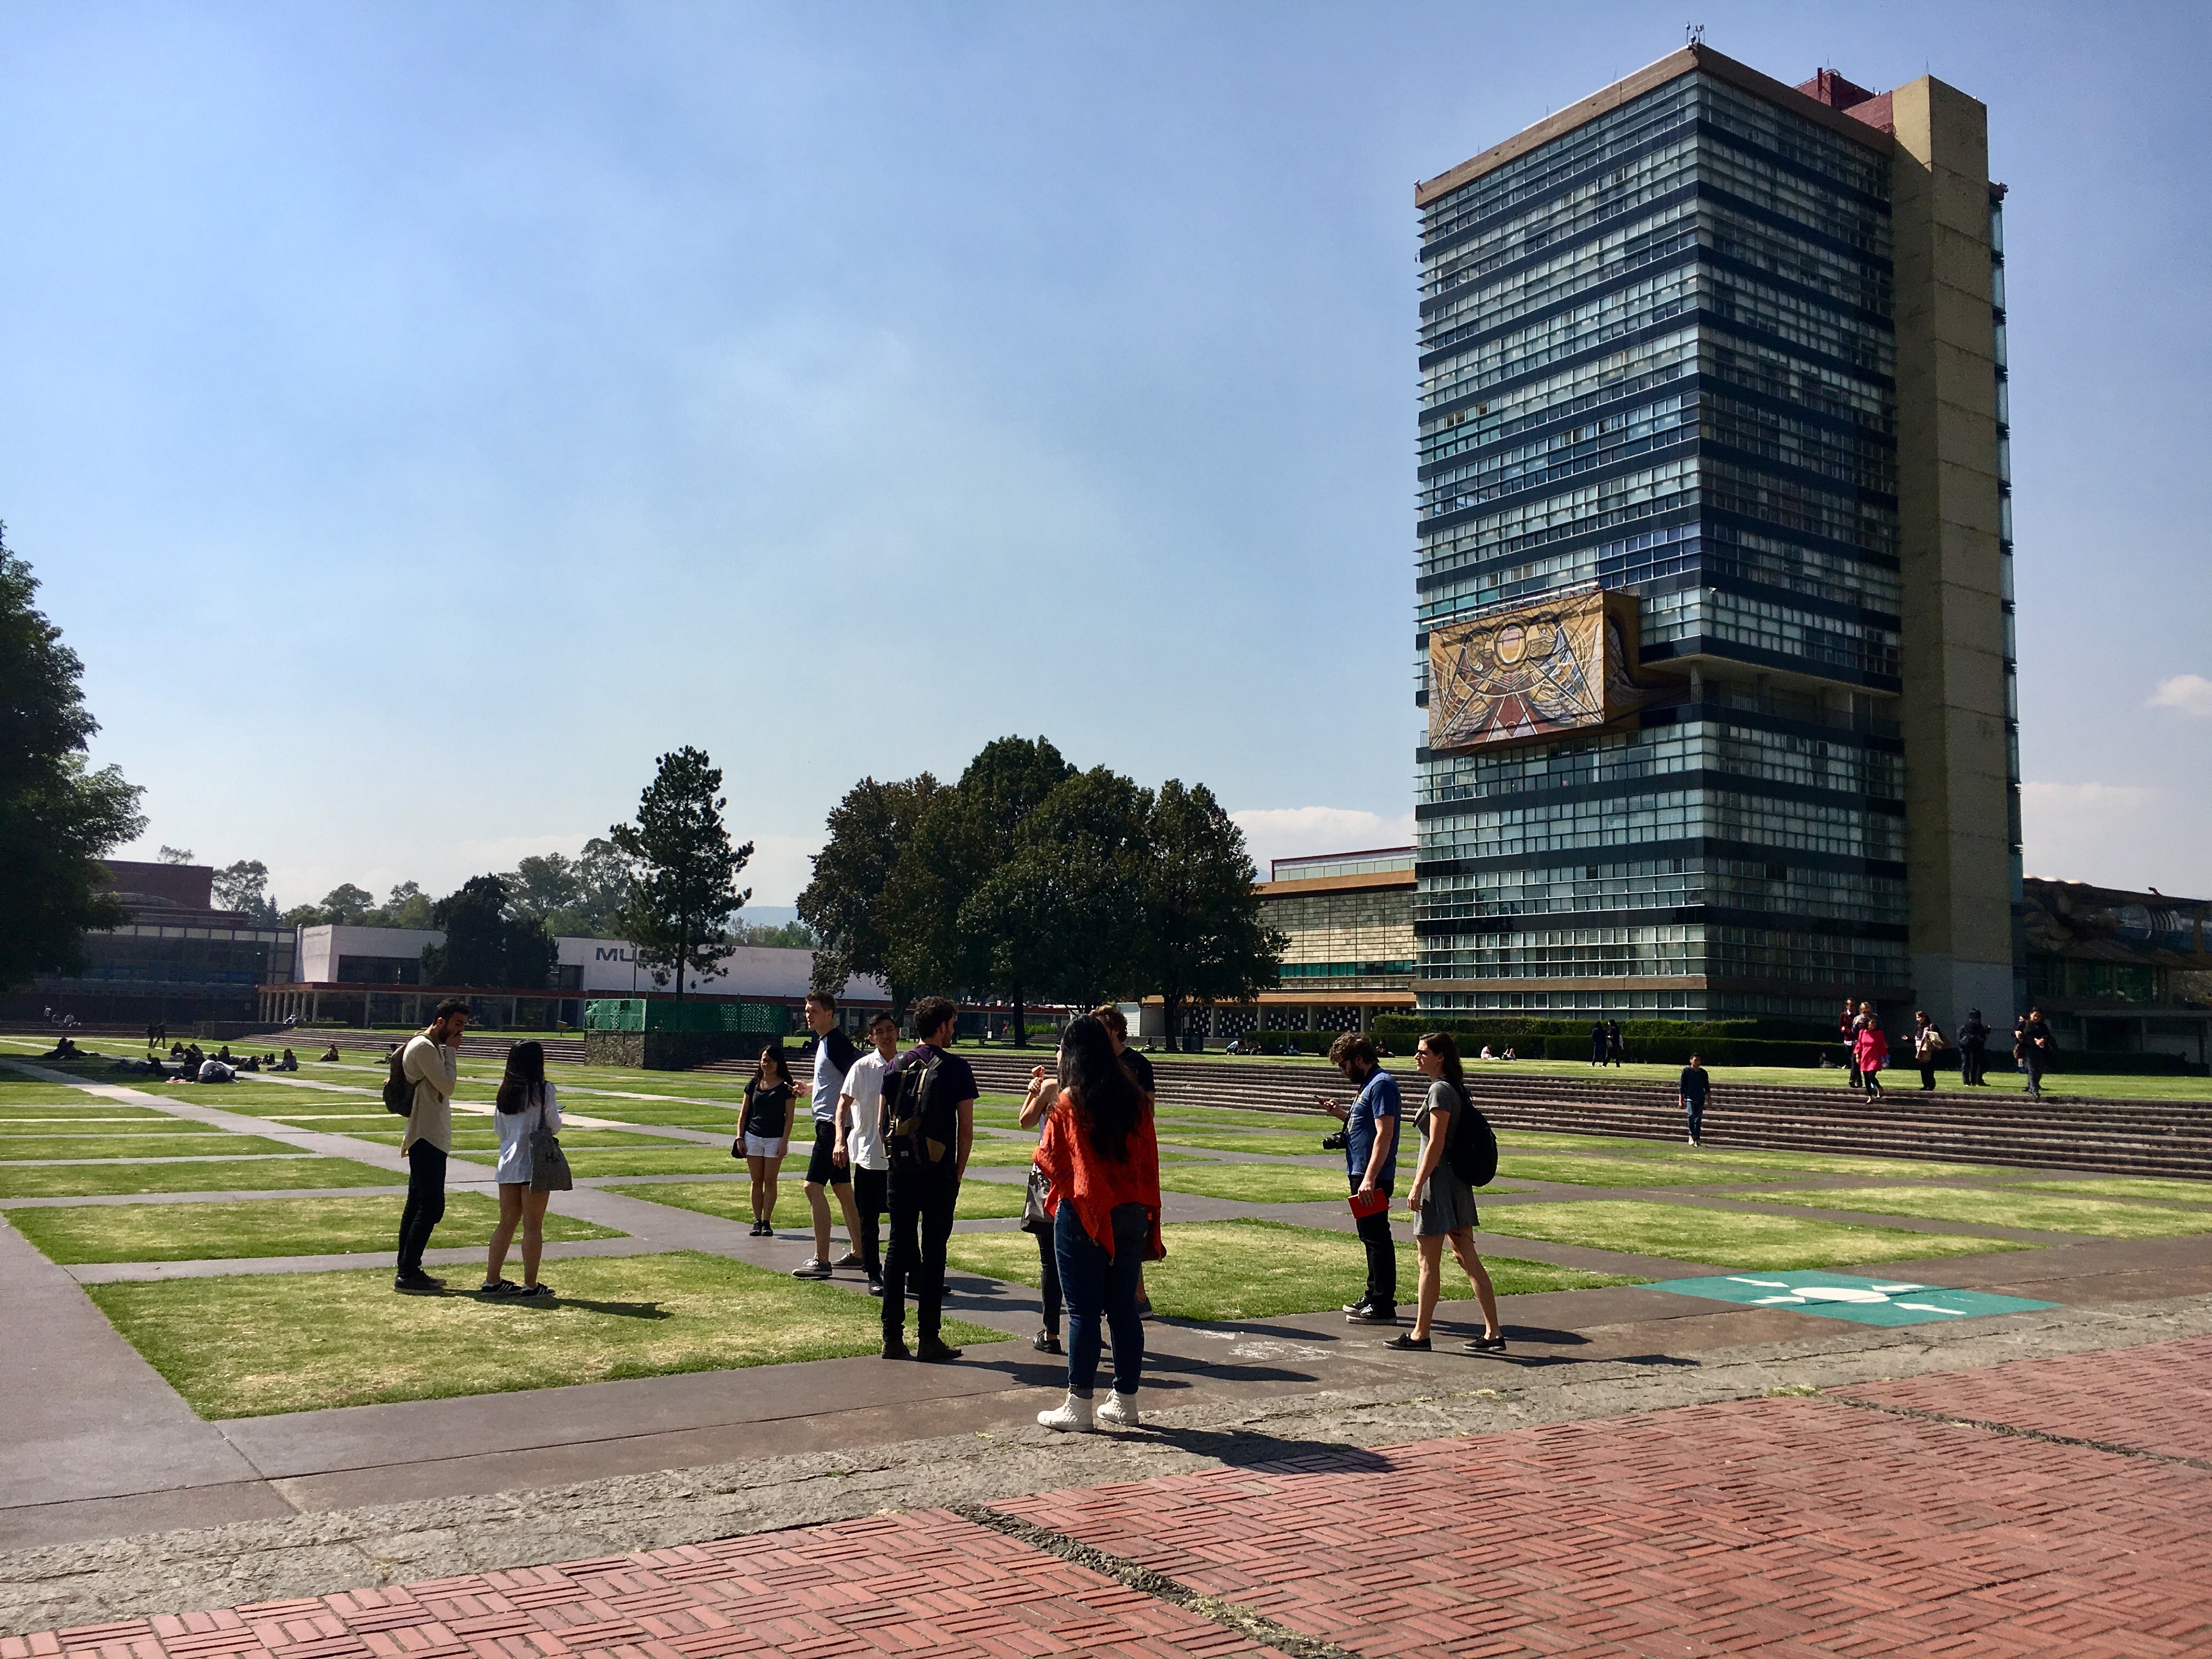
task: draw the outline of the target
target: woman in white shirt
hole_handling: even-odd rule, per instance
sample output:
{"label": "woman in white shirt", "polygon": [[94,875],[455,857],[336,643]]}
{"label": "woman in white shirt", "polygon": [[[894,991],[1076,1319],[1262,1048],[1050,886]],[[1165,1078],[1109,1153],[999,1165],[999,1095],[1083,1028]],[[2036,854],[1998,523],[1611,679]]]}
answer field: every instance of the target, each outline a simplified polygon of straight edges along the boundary
{"label": "woman in white shirt", "polygon": [[[540,1127],[557,1133],[561,1122],[555,1087],[545,1079],[544,1048],[536,1040],[515,1043],[507,1053],[503,1078],[496,1094],[494,1119],[501,1140],[496,1170],[501,1214],[490,1240],[487,1273],[481,1293],[531,1297],[550,1297],[553,1292],[538,1279],[543,1246],[543,1222],[550,1193],[532,1190],[532,1136]],[[522,1226],[524,1285],[519,1287],[502,1278],[504,1261],[518,1224]]]}

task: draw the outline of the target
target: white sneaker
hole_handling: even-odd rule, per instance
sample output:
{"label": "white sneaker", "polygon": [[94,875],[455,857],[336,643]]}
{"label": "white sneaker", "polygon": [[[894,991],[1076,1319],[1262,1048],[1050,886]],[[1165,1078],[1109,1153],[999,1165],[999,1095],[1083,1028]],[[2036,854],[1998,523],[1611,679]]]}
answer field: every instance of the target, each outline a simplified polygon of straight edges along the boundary
{"label": "white sneaker", "polygon": [[1057,1431],[1084,1433],[1094,1431],[1094,1407],[1092,1401],[1078,1398],[1071,1392],[1060,1406],[1052,1410],[1038,1413],[1036,1419],[1041,1425]]}
{"label": "white sneaker", "polygon": [[1139,1412],[1134,1394],[1125,1395],[1115,1391],[1110,1394],[1107,1401],[1098,1405],[1095,1415],[1096,1424],[1103,1427],[1133,1429],[1139,1425]]}

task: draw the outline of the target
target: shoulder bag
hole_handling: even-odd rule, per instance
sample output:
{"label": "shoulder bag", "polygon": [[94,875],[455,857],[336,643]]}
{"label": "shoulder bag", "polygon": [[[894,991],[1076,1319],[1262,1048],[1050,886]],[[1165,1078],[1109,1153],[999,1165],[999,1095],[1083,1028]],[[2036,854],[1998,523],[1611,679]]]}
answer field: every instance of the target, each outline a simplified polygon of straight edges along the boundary
{"label": "shoulder bag", "polygon": [[543,1106],[539,1108],[538,1121],[529,1135],[532,1163],[531,1191],[550,1192],[572,1190],[574,1183],[569,1164],[554,1132],[545,1123]]}

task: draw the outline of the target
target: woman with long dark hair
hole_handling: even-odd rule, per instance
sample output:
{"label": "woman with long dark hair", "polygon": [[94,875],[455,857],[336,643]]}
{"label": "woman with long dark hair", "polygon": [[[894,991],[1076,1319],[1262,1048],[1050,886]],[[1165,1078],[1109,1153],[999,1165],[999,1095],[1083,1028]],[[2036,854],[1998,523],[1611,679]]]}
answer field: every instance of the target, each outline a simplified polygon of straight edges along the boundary
{"label": "woman with long dark hair", "polygon": [[[1152,1100],[1121,1060],[1102,1021],[1088,1014],[1072,1020],[1063,1035],[1060,1053],[1058,1096],[1050,1104],[1034,1161],[1049,1179],[1056,1261],[1066,1307],[1069,1392],[1062,1406],[1037,1414],[1042,1426],[1065,1431],[1135,1426],[1145,1337],[1136,1296],[1142,1263],[1164,1255],[1159,1229],[1161,1198]],[[1092,1396],[1103,1340],[1102,1322],[1111,1330],[1114,1354],[1113,1396],[1094,1409]]]}
{"label": "woman with long dark hair", "polygon": [[1465,1345],[1469,1352],[1500,1352],[1506,1346],[1492,1284],[1471,1237],[1478,1219],[1474,1189],[1455,1171],[1445,1153],[1462,1113],[1472,1109],[1455,1042],[1447,1032],[1431,1032],[1418,1040],[1415,1059],[1418,1068],[1431,1081],[1426,1098],[1415,1120],[1420,1134],[1420,1157],[1407,1208],[1419,1217],[1419,1271],[1417,1310],[1413,1328],[1382,1345],[1390,1348],[1420,1351],[1431,1350],[1431,1325],[1439,1297],[1443,1248],[1448,1241],[1473,1287],[1485,1318],[1485,1334]]}
{"label": "woman with long dark hair", "polygon": [[[489,1243],[483,1293],[538,1297],[553,1294],[538,1278],[543,1246],[543,1224],[550,1193],[532,1190],[532,1136],[541,1127],[557,1133],[561,1122],[556,1090],[545,1077],[544,1048],[538,1041],[515,1042],[507,1054],[503,1077],[496,1092],[494,1119],[501,1141],[495,1172],[501,1213]],[[505,1258],[519,1223],[522,1228],[524,1285],[519,1287],[502,1278]]]}
{"label": "woman with long dark hair", "polygon": [[777,1196],[779,1170],[788,1148],[797,1097],[785,1051],[780,1042],[765,1045],[745,1089],[741,1110],[742,1144],[751,1180],[752,1237],[766,1237],[773,1234],[772,1218]]}

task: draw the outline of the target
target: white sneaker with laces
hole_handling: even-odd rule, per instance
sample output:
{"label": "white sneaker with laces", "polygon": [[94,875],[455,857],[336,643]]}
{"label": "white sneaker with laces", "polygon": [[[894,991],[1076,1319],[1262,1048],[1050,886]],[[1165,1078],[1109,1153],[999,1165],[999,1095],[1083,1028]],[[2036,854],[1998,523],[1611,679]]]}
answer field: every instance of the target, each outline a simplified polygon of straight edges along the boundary
{"label": "white sneaker with laces", "polygon": [[1091,1401],[1077,1397],[1071,1392],[1060,1406],[1052,1410],[1039,1413],[1036,1419],[1041,1425],[1057,1431],[1085,1433],[1094,1431],[1094,1407]]}
{"label": "white sneaker with laces", "polygon": [[1100,1426],[1115,1428],[1136,1428],[1139,1425],[1139,1413],[1135,1394],[1110,1393],[1107,1401],[1099,1404],[1095,1413],[1095,1421]]}

